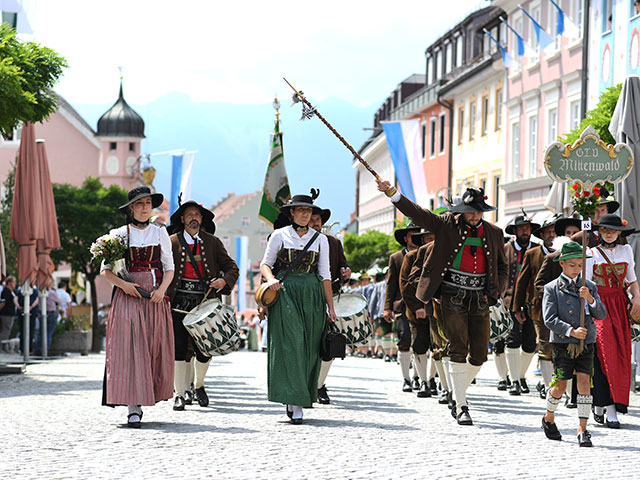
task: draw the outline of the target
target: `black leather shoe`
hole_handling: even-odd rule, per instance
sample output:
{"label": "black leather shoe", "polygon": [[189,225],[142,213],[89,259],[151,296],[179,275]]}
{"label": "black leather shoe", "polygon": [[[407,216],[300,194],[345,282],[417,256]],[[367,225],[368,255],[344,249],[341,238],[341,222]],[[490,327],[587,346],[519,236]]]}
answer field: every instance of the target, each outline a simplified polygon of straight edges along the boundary
{"label": "black leather shoe", "polygon": [[455,400],[453,398],[453,392],[449,390],[447,399],[448,403],[448,407],[450,410],[454,408],[455,408],[456,404]]}
{"label": "black leather shoe", "polygon": [[448,404],[448,398],[449,392],[445,390],[442,390],[438,399],[438,403],[441,404]]}
{"label": "black leather shoe", "polygon": [[546,399],[546,388],[543,382],[539,381],[537,385],[536,384],[536,389],[538,392],[541,399]]}
{"label": "black leather shoe", "polygon": [[403,384],[402,391],[405,392],[411,393],[413,390],[411,383],[411,381],[407,379],[405,379]]}
{"label": "black leather shoe", "polygon": [[497,390],[502,391],[506,391],[508,387],[507,382],[506,380],[499,380],[499,381],[497,385]]}
{"label": "black leather shoe", "polygon": [[451,407],[450,408],[450,412],[452,416],[456,421],[457,419],[457,409],[454,401],[454,405]]}
{"label": "black leather shoe", "polygon": [[561,441],[562,437],[555,423],[550,423],[546,421],[544,415],[542,418],[542,428],[545,434],[548,439],[552,440]]}
{"label": "black leather shoe", "polygon": [[506,379],[507,387],[510,387],[512,383],[510,378],[508,374],[507,375]]}
{"label": "black leather shoe", "polygon": [[[130,428],[135,428],[137,429],[141,428],[141,422],[142,414],[133,413],[129,414],[127,418],[128,418],[127,425]],[[131,421],[131,418],[135,416],[135,417],[139,417],[137,421]]]}
{"label": "black leather shoe", "polygon": [[609,421],[607,418],[605,421],[607,427],[613,429],[620,429],[620,422],[618,421]]}
{"label": "black leather shoe", "polygon": [[429,388],[432,396],[436,396],[438,393],[438,389],[437,384],[434,377],[429,382]]}
{"label": "black leather shoe", "polygon": [[524,394],[529,394],[530,392],[530,390],[527,384],[526,379],[522,378],[520,381],[521,393]]}
{"label": "black leather shoe", "polygon": [[585,431],[577,435],[578,440],[580,448],[581,447],[592,447],[593,445],[591,439],[591,435],[586,429]]}
{"label": "black leather shoe", "polygon": [[322,386],[322,387],[318,389],[318,401],[320,404],[324,404],[326,405],[330,404],[330,398],[328,395],[327,390],[325,385]]}
{"label": "black leather shoe", "polygon": [[193,386],[192,385],[189,389],[184,392],[184,397],[185,405],[192,405],[193,401],[194,394],[193,390]]}
{"label": "black leather shoe", "polygon": [[414,378],[413,376],[412,387],[415,390],[419,390],[421,385],[420,378],[417,376],[415,376]]}
{"label": "black leather shoe", "polygon": [[292,419],[293,414],[293,410],[289,410],[289,406],[287,405],[285,405],[286,413],[289,419]]}
{"label": "black leather shoe", "polygon": [[303,419],[301,418],[296,419],[292,418],[291,417],[290,422],[295,425],[299,425],[303,423]]}
{"label": "black leather shoe", "polygon": [[207,394],[206,393],[204,386],[203,387],[197,388],[195,391],[195,397],[200,407],[207,407],[209,404],[209,399]]}
{"label": "black leather shoe", "polygon": [[432,396],[430,390],[426,381],[423,381],[419,386],[417,397],[422,398],[428,398]]}
{"label": "black leather shoe", "polygon": [[571,398],[568,394],[565,403],[565,407],[569,409],[575,409],[577,408],[577,404],[572,402],[571,399]]}
{"label": "black leather shoe", "polygon": [[605,417],[604,413],[601,415],[596,414],[595,411],[594,407],[592,405],[592,411],[593,417],[595,422],[599,424],[604,424],[605,422]]}
{"label": "black leather shoe", "polygon": [[520,396],[521,394],[521,387],[519,381],[514,381],[509,388],[508,393],[511,395],[516,396]]}
{"label": "black leather shoe", "polygon": [[460,425],[473,425],[472,419],[471,418],[469,414],[469,411],[467,406],[462,406],[461,408],[460,406],[460,411],[457,416],[457,423]]}
{"label": "black leather shoe", "polygon": [[389,355],[385,355],[384,358],[384,362],[391,362],[391,357]]}
{"label": "black leather shoe", "polygon": [[177,395],[174,400],[173,410],[176,411],[184,411],[185,409],[185,401],[184,397]]}

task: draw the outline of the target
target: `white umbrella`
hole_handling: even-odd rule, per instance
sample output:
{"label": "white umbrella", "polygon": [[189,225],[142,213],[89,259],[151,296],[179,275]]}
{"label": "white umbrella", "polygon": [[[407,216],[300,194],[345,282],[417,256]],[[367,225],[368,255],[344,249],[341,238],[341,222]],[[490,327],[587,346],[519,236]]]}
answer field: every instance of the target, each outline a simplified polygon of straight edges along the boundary
{"label": "white umbrella", "polygon": [[565,216],[569,216],[572,210],[572,206],[566,184],[554,181],[548,195],[547,196],[544,203],[544,207],[555,213],[561,213]]}

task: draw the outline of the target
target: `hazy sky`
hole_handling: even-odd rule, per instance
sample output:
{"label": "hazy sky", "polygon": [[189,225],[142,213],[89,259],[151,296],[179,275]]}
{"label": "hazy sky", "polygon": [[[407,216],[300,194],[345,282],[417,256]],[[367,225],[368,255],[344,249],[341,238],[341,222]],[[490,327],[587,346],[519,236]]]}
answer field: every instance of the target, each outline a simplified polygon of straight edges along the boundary
{"label": "hazy sky", "polygon": [[475,9],[490,4],[485,0],[459,0],[449,3],[438,0],[406,1],[376,1],[326,0],[319,2],[280,0],[241,1],[87,0],[23,0],[34,34],[28,37],[54,49],[67,58],[70,67],[56,89],[71,103],[86,104],[109,103],[113,101],[119,75],[117,66],[124,67],[127,99],[133,104],[145,104],[173,90],[188,93],[194,101],[218,101],[232,103],[260,103],[270,101],[275,93],[281,96],[290,93],[281,78],[285,76],[314,99],[340,97],[360,106],[370,105],[385,98],[406,75],[425,72],[424,50],[429,44]]}

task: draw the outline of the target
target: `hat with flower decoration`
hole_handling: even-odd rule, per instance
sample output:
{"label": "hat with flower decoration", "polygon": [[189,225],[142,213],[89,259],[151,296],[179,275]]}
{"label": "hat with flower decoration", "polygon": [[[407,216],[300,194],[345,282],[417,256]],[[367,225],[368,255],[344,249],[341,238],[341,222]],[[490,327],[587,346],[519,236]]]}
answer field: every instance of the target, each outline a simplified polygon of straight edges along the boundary
{"label": "hat with flower decoration", "polygon": [[497,208],[489,205],[485,201],[488,197],[484,194],[484,189],[480,188],[467,188],[467,189],[460,198],[456,199],[452,204],[450,208],[450,212],[455,213],[472,213],[493,211]]}

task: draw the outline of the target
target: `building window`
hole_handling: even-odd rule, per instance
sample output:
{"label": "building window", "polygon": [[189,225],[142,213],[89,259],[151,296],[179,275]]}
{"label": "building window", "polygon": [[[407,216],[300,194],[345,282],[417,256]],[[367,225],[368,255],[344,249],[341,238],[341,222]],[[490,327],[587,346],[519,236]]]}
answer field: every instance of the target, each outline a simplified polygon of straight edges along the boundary
{"label": "building window", "polygon": [[[540,51],[540,47],[536,37],[535,30],[532,23],[530,21],[529,28],[529,45],[535,45],[535,55],[537,61]],[[539,6],[534,8],[531,12],[532,16],[538,24],[541,24],[541,9]]]}
{"label": "building window", "polygon": [[111,152],[113,152],[117,150],[117,146],[116,142],[110,142],[110,148],[109,148]]}
{"label": "building window", "polygon": [[455,61],[456,67],[458,67],[462,65],[463,59],[463,48],[464,44],[462,35],[456,38],[456,56]]}
{"label": "building window", "polygon": [[440,52],[441,51],[436,51],[435,58],[435,64],[436,62],[435,69],[435,76],[434,80],[440,79],[442,76],[442,56]]}
{"label": "building window", "polygon": [[446,46],[445,51],[445,73],[449,73],[451,71],[452,67],[452,45],[449,41]]}
{"label": "building window", "polygon": [[424,160],[426,153],[426,125],[424,122],[421,126],[421,131],[422,145],[421,149],[422,157]]}
{"label": "building window", "polygon": [[1,22],[0,23],[4,23],[9,25],[8,26],[14,29],[17,29],[17,13],[9,12],[2,12],[1,19],[0,17]]}
{"label": "building window", "polygon": [[561,37],[557,33],[557,9],[551,4],[549,4],[548,17],[548,32],[550,36],[554,39],[553,48],[556,50],[558,50],[560,46],[560,41]]}
{"label": "building window", "polygon": [[481,188],[484,193],[487,194],[487,181],[486,179],[482,179],[480,183]]}
{"label": "building window", "polygon": [[493,207],[494,205],[496,209],[495,212],[495,219],[498,220],[499,211],[500,203],[500,176],[496,176],[494,179],[494,194]]}
{"label": "building window", "polygon": [[473,140],[475,136],[475,132],[476,112],[476,104],[475,100],[471,100],[470,110],[469,131],[469,140]]}
{"label": "building window", "polygon": [[511,143],[512,141],[511,149],[513,180],[517,180],[520,175],[520,126],[519,122],[512,123],[512,128]]}
{"label": "building window", "polygon": [[260,241],[260,248],[261,250],[265,250],[267,246],[268,242],[268,240],[266,237],[262,237]]}
{"label": "building window", "polygon": [[640,14],[640,5],[639,3],[636,8],[636,2],[635,0],[629,0],[629,9],[630,7],[629,14],[629,18],[635,17],[636,15]]}
{"label": "building window", "polygon": [[[583,6],[584,0],[571,0],[570,9],[570,15],[572,19],[579,29],[580,37],[582,37],[583,21]],[[631,0],[632,5],[634,0]]]}
{"label": "building window", "polygon": [[431,77],[434,77],[433,58],[430,54],[427,59],[427,73],[426,71],[427,77],[427,84],[429,84],[436,79]]}
{"label": "building window", "polygon": [[484,136],[487,134],[488,125],[489,105],[489,99],[488,95],[484,95],[482,99],[481,124],[481,135]]}
{"label": "building window", "polygon": [[459,110],[458,127],[458,143],[460,146],[463,142],[463,138],[464,116],[464,108],[460,106]]}
{"label": "building window", "polygon": [[498,89],[496,92],[495,116],[495,129],[496,131],[501,129],[502,118],[503,98],[503,93],[502,89]]}
{"label": "building window", "polygon": [[602,0],[602,9],[603,13],[602,20],[602,33],[609,32],[612,30],[613,1],[614,0]]}
{"label": "building window", "polygon": [[21,136],[22,126],[20,125],[19,127],[15,129],[11,132],[5,137],[0,136],[0,143],[19,143],[21,138]]}
{"label": "building window", "polygon": [[547,144],[557,141],[557,121],[558,119],[557,108],[553,108],[548,110],[548,133]]}
{"label": "building window", "polygon": [[531,177],[535,177],[537,174],[537,134],[538,124],[536,115],[529,118],[529,173]]}
{"label": "building window", "polygon": [[129,152],[135,152],[135,143],[131,142],[129,144]]}
{"label": "building window", "polygon": [[441,154],[445,152],[445,127],[446,117],[445,113],[441,113],[440,116],[440,130],[439,134],[440,140],[440,148],[439,153]]}
{"label": "building window", "polygon": [[229,249],[230,245],[230,237],[228,236],[223,236],[222,238],[222,242],[226,249]]}
{"label": "building window", "polygon": [[580,110],[581,108],[580,101],[577,100],[570,103],[570,125],[568,129],[573,130],[579,127],[581,121]]}
{"label": "building window", "polygon": [[241,224],[242,228],[245,228],[249,226],[250,222],[250,217],[246,216],[243,216],[241,220]]}
{"label": "building window", "polygon": [[437,118],[433,117],[430,120],[430,157],[434,156],[436,152],[436,130],[437,126],[436,123],[436,119]]}

